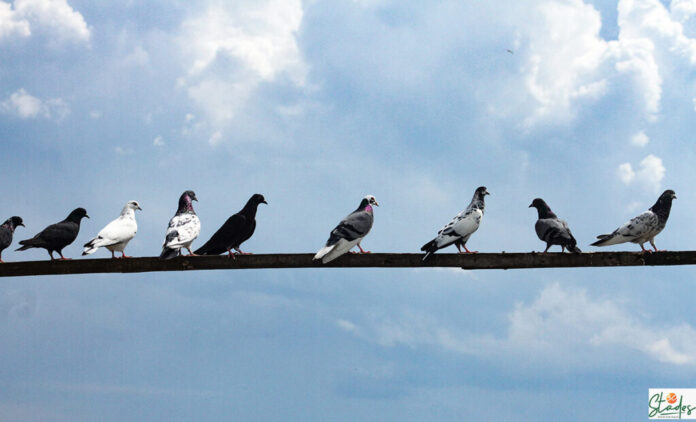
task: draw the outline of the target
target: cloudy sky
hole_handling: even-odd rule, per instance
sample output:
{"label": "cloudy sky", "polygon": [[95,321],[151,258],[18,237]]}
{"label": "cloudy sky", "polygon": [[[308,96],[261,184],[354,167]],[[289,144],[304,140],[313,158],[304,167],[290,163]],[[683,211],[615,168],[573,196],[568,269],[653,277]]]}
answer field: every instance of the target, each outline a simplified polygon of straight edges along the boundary
{"label": "cloudy sky", "polygon": [[[117,215],[126,200],[140,200],[139,232],[126,251],[139,257],[158,254],[165,228],[182,190],[195,189],[203,228],[199,245],[255,191],[264,194],[270,204],[259,209],[257,233],[245,246],[255,253],[317,251],[331,228],[368,193],[379,199],[375,227],[362,246],[378,252],[414,252],[468,203],[477,185],[490,190],[484,223],[468,244],[477,251],[529,251],[544,248],[532,229],[537,213],[527,208],[533,197],[543,197],[570,225],[584,250],[596,235],[609,231],[651,205],[663,189],[675,189],[678,199],[657,247],[674,250],[694,249],[696,94],[696,0],[544,0],[504,1],[288,0],[101,2],[82,0],[0,0],[0,161],[4,170],[2,217],[22,215],[27,227],[18,229],[16,239],[27,238],[82,205],[92,217],[65,256],[79,257],[80,246]],[[169,274],[60,276],[6,279],[0,285],[0,419],[16,421],[230,420],[301,421],[466,420],[607,420],[644,418],[649,387],[692,387],[696,369],[695,271],[677,267],[490,271],[369,269],[222,271]],[[45,251],[7,252],[3,260],[47,259]],[[618,245],[609,250],[638,250],[637,245]]]}

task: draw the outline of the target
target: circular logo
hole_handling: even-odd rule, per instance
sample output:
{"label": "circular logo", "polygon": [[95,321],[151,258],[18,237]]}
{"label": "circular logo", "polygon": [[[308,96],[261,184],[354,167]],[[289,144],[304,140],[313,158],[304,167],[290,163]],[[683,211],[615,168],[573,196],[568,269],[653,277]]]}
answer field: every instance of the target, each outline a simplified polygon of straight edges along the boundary
{"label": "circular logo", "polygon": [[677,397],[676,394],[671,392],[666,396],[666,400],[669,404],[673,404],[677,401]]}

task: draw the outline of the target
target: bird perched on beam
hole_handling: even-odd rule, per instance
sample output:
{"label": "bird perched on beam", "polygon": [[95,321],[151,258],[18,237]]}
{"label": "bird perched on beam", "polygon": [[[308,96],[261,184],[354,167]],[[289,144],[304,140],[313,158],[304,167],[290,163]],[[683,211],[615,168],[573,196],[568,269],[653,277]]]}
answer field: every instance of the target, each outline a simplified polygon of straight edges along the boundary
{"label": "bird perched on beam", "polygon": [[132,200],[126,203],[121,212],[120,216],[105,226],[98,234],[95,238],[84,244],[83,256],[94,253],[99,247],[105,247],[112,253],[112,258],[116,258],[114,251],[122,252],[121,258],[131,258],[125,254],[124,250],[129,241],[134,238],[137,231],[137,225],[135,217],[135,210],[142,210],[137,201]]}
{"label": "bird perched on beam", "polygon": [[560,219],[552,212],[550,208],[544,200],[540,198],[536,198],[529,206],[537,209],[538,213],[538,219],[535,225],[536,232],[540,240],[546,242],[547,246],[544,252],[545,254],[552,245],[560,245],[562,248],[562,253],[567,248],[569,252],[578,253],[582,252],[577,246],[577,242],[570,230],[566,221]]}
{"label": "bird perched on beam", "polygon": [[179,255],[181,248],[186,248],[189,252],[189,256],[195,255],[190,248],[193,241],[197,238],[200,233],[201,226],[200,221],[193,208],[192,201],[198,201],[194,192],[188,189],[180,196],[178,208],[176,213],[172,218],[169,223],[160,259],[171,259]]}
{"label": "bird perched on beam", "polygon": [[424,261],[437,250],[444,248],[453,244],[457,247],[459,253],[462,253],[461,247],[463,247],[466,253],[476,253],[476,251],[469,251],[466,244],[471,235],[478,229],[483,218],[485,206],[485,196],[490,195],[486,187],[482,186],[476,189],[470,203],[465,210],[456,215],[454,218],[439,231],[437,237],[432,240],[421,247],[421,251],[425,251]]}
{"label": "bird perched on beam", "polygon": [[654,238],[664,229],[670,213],[673,200],[677,198],[674,190],[666,190],[661,195],[653,206],[646,211],[630,220],[615,230],[610,234],[604,234],[597,236],[599,240],[591,244],[593,246],[605,246],[618,244],[628,242],[639,244],[644,253],[653,251],[644,248],[644,243],[648,241],[656,253],[659,251],[654,242]]}
{"label": "bird perched on beam", "polygon": [[13,234],[16,227],[20,226],[24,226],[22,218],[17,216],[13,216],[6,220],[0,227],[0,263],[3,263],[1,255],[3,250],[7,248],[11,243],[13,239]]}
{"label": "bird perched on beam", "polygon": [[346,253],[352,248],[357,245],[361,253],[369,253],[369,251],[364,251],[360,245],[361,240],[368,234],[373,224],[373,206],[379,206],[375,197],[371,195],[367,195],[361,201],[357,209],[346,217],[331,231],[330,236],[325,245],[322,249],[318,251],[313,260],[321,259],[323,263],[327,263]]}
{"label": "bird perched on beam", "polygon": [[62,221],[58,223],[50,225],[42,231],[30,239],[23,240],[19,242],[23,246],[17,249],[18,252],[32,248],[43,248],[47,250],[52,260],[54,260],[53,251],[57,252],[60,256],[59,260],[67,260],[62,253],[62,249],[73,242],[76,238],[79,232],[82,218],[90,218],[84,208],[76,208]]}
{"label": "bird perched on beam", "polygon": [[217,255],[225,252],[228,252],[230,258],[235,258],[232,249],[236,250],[240,255],[249,254],[241,251],[240,245],[252,236],[256,227],[256,222],[255,218],[257,210],[259,204],[268,204],[262,194],[254,194],[247,202],[245,206],[237,213],[229,217],[226,221],[203,246],[196,250],[194,254],[201,255]]}

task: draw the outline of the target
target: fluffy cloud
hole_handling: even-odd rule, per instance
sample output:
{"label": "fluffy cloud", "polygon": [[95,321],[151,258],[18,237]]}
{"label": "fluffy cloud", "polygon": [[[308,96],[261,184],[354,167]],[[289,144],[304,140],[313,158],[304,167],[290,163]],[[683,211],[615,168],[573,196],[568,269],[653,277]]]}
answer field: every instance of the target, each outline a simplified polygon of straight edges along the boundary
{"label": "fluffy cloud", "polygon": [[23,89],[21,89],[11,95],[8,99],[0,103],[0,110],[7,114],[15,115],[23,119],[38,118],[42,118],[60,120],[66,117],[70,112],[69,107],[65,101],[59,98],[55,99],[42,100],[31,95]]}
{"label": "fluffy cloud", "polygon": [[649,143],[649,137],[642,131],[641,131],[637,133],[631,138],[631,144],[635,145],[636,146],[643,147]]}
{"label": "fluffy cloud", "polygon": [[31,29],[36,28],[49,32],[54,41],[88,41],[90,37],[90,31],[82,15],[71,7],[66,0],[15,0],[13,9],[11,4],[0,1],[0,40],[14,36],[26,37],[31,35]]}
{"label": "fluffy cloud", "polygon": [[620,164],[617,171],[618,175],[622,182],[628,185],[634,182],[647,186],[655,192],[659,191],[661,186],[661,182],[664,177],[666,170],[660,157],[650,154],[643,159],[640,163],[639,169],[635,171],[630,163],[624,163]]}
{"label": "fluffy cloud", "polygon": [[281,77],[288,79],[290,83],[299,86],[304,85],[307,71],[296,40],[296,35],[303,18],[303,9],[300,0],[268,0],[260,2],[247,1],[227,4],[215,3],[196,16],[183,22],[180,39],[188,74],[179,81],[180,85],[186,88],[194,103],[203,110],[216,128],[222,128],[234,118],[240,108],[244,106],[259,84],[276,80]]}
{"label": "fluffy cloud", "polygon": [[666,328],[660,322],[646,322],[612,300],[590,298],[585,290],[564,289],[557,283],[544,288],[534,302],[527,304],[519,303],[508,316],[507,333],[502,337],[470,335],[429,316],[406,314],[395,320],[382,316],[369,316],[366,324],[362,325],[346,320],[337,320],[337,325],[341,330],[385,347],[404,345],[414,348],[433,347],[457,353],[495,359],[502,357],[509,359],[515,356],[524,359],[532,357],[547,367],[555,365],[567,370],[571,364],[579,367],[589,364],[594,365],[593,359],[598,359],[602,364],[623,360],[627,351],[636,351],[655,361],[679,366],[696,364],[696,331],[688,324],[672,325]]}
{"label": "fluffy cloud", "polygon": [[0,42],[5,38],[16,36],[21,37],[27,37],[31,34],[29,22],[19,16],[9,3],[0,2]]}
{"label": "fluffy cloud", "polygon": [[535,122],[544,118],[563,119],[572,118],[576,103],[584,99],[593,100],[602,96],[611,89],[608,82],[617,76],[629,79],[638,91],[648,120],[654,121],[659,113],[663,87],[662,66],[668,67],[674,61],[685,59],[688,65],[696,68],[696,40],[686,36],[680,19],[692,15],[693,1],[676,1],[672,3],[673,15],[659,0],[620,0],[618,4],[618,40],[606,41],[600,37],[601,19],[598,10],[580,0],[542,2],[535,11],[538,15],[529,31],[529,53],[525,69],[527,89],[538,105],[530,121]]}

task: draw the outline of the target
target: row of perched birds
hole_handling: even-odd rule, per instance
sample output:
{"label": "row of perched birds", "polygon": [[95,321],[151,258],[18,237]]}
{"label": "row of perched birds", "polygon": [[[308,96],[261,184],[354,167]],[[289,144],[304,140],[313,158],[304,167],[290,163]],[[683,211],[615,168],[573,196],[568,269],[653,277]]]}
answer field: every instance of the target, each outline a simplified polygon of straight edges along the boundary
{"label": "row of perched birds", "polygon": [[[186,256],[227,254],[232,259],[237,254],[247,254],[240,249],[241,244],[252,236],[256,227],[256,216],[258,204],[268,204],[262,194],[254,194],[239,212],[229,217],[205,244],[194,252],[191,248],[193,242],[200,234],[201,225],[193,207],[193,201],[197,201],[196,194],[188,189],[180,197],[176,214],[169,221],[160,258],[169,259],[182,255],[181,249],[189,251]],[[624,224],[609,234],[601,234],[591,246],[604,246],[630,242],[640,245],[643,252],[652,252],[643,247],[647,241],[657,253],[654,238],[664,229],[670,213],[672,202],[677,197],[673,190],[665,190],[652,207]],[[361,201],[357,209],[344,218],[332,231],[324,247],[317,252],[313,259],[327,263],[350,251],[356,245],[361,253],[369,253],[359,245],[373,226],[373,206],[379,206],[374,196],[368,194]],[[425,252],[424,261],[438,250],[454,244],[460,253],[477,253],[468,249],[466,245],[472,234],[478,230],[485,211],[485,196],[490,193],[483,186],[476,189],[468,207],[457,215],[437,233],[436,237],[420,248]],[[112,258],[117,258],[114,252],[121,252],[121,258],[129,258],[124,251],[127,244],[135,236],[137,229],[135,210],[142,210],[137,201],[129,201],[124,206],[119,217],[109,223],[91,240],[84,244],[83,255],[92,254],[102,246],[112,252]],[[47,227],[32,238],[20,241],[21,246],[18,251],[34,248],[45,248],[53,261],[53,252],[57,252],[61,260],[66,260],[61,251],[76,239],[82,218],[89,218],[84,208],[77,208],[71,212],[65,220]],[[535,207],[538,213],[535,229],[539,239],[546,243],[545,254],[553,244],[560,246],[562,251],[581,253],[567,223],[557,217],[543,199],[535,198],[529,207]],[[20,217],[14,216],[5,221],[0,228],[0,263],[2,251],[11,244],[15,228],[24,225]]]}

